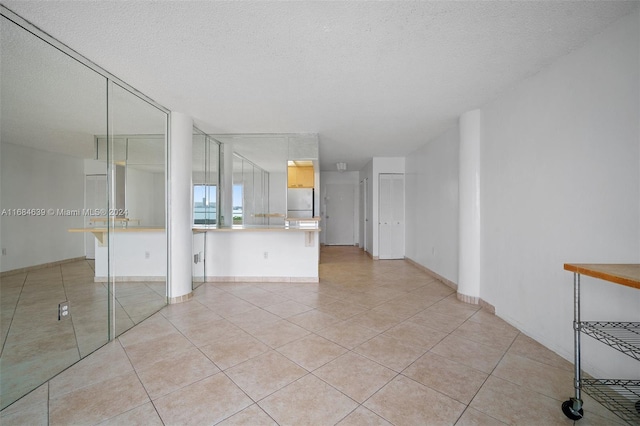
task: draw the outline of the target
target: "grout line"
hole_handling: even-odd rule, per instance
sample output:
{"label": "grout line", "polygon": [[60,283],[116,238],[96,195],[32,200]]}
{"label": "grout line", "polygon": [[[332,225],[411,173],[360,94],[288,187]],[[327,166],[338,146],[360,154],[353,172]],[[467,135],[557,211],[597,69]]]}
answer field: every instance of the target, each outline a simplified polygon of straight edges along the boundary
{"label": "grout line", "polygon": [[[123,345],[119,338],[114,339],[121,348],[130,364],[133,371],[141,386],[144,390],[150,403],[151,403],[159,418],[164,425],[165,423],[160,414],[156,406],[147,389],[141,379],[126,349]],[[122,413],[118,413],[117,415],[110,418],[111,419],[120,415],[138,408],[147,403],[147,402],[142,404],[127,411]],[[103,421],[109,420],[108,418]]]}
{"label": "grout line", "polygon": [[[519,332],[514,338],[507,349],[503,353],[499,360],[484,380],[472,397],[460,417],[462,416],[470,406],[473,401],[483,388],[486,383],[493,374],[495,370],[500,364],[513,345],[520,332]],[[473,408],[480,412],[493,418],[494,417],[487,413],[476,408]],[[456,422],[460,420],[460,418]]]}
{"label": "grout line", "polygon": [[47,388],[47,395],[46,399],[47,413],[47,423],[48,425],[51,424],[50,417],[51,405],[50,407],[51,402],[50,393],[50,380],[46,382]]}
{"label": "grout line", "polygon": [[[16,300],[16,301],[10,323],[5,336],[3,338],[2,348],[0,350],[0,356],[4,355],[4,349],[10,333],[14,320],[18,305],[22,296],[23,290],[24,292],[24,287],[27,281],[28,273],[26,273],[21,286],[20,287],[20,291]],[[0,281],[1,283],[1,278]]]}

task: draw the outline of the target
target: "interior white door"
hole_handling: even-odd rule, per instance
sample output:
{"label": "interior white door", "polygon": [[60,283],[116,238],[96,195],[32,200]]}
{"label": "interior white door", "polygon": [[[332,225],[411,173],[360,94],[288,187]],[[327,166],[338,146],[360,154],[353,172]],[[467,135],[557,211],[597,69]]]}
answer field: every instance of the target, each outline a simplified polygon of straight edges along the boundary
{"label": "interior white door", "polygon": [[404,243],[405,239],[404,230],[404,174],[379,174],[379,216],[378,251],[379,259],[400,259],[404,258]]}
{"label": "interior white door", "polygon": [[365,223],[366,213],[365,192],[365,182],[364,180],[359,183],[359,221],[358,225],[359,233],[359,241],[360,247],[365,248],[365,236],[366,232]]}
{"label": "interior white door", "polygon": [[325,244],[330,245],[355,245],[354,234],[355,198],[355,184],[326,184],[325,204],[326,208],[325,221],[326,235],[325,240]]}
{"label": "interior white door", "polygon": [[364,248],[367,253],[373,255],[373,249],[372,245],[373,237],[373,223],[371,219],[373,215],[373,209],[371,200],[373,199],[372,194],[372,189],[368,178],[363,179],[364,202],[364,244]]}
{"label": "interior white door", "polygon": [[[106,175],[87,175],[85,178],[85,209],[90,209],[94,212],[99,209],[106,211],[107,205],[107,180]],[[85,255],[87,259],[95,259],[95,237],[93,233],[85,232]],[[105,223],[100,223],[93,221],[98,217],[90,215],[84,215],[84,221],[85,227],[89,228],[97,226],[105,225]]]}

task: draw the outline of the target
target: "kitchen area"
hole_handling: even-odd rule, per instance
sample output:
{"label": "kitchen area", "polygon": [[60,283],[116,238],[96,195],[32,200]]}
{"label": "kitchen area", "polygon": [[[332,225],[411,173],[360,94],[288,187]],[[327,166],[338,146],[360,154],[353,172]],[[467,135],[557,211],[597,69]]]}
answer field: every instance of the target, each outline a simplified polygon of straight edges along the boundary
{"label": "kitchen area", "polygon": [[[262,135],[212,135],[220,144],[220,187],[233,187],[232,200],[224,200],[225,194],[220,195],[220,222],[214,225],[194,225],[194,254],[193,273],[194,287],[198,283],[219,281],[318,282],[319,242],[318,192],[314,189],[319,188],[318,143],[316,134]],[[224,217],[234,216],[231,224]],[[238,220],[239,207],[242,212],[242,220]],[[232,205],[235,211],[227,211]],[[194,185],[203,183],[194,180]]]}
{"label": "kitchen area", "polygon": [[314,202],[315,184],[313,162],[308,160],[298,161],[293,161],[289,160],[287,168],[287,218],[310,218],[314,217],[315,204]]}

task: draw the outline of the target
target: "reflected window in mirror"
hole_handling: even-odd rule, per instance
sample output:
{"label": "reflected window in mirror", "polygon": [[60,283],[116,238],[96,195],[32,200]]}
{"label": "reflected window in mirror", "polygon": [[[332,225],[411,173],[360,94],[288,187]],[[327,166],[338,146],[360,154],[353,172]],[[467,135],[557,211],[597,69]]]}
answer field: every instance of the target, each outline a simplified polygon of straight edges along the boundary
{"label": "reflected window in mirror", "polygon": [[233,194],[232,192],[233,208],[232,212],[233,214],[233,225],[243,224],[243,216],[244,194],[244,186],[241,182],[233,185]]}
{"label": "reflected window in mirror", "polygon": [[193,209],[194,225],[217,225],[217,185],[211,184],[193,184]]}
{"label": "reflected window in mirror", "polygon": [[220,144],[216,141],[205,134],[195,127],[192,139],[192,167],[193,225],[217,225],[220,221],[220,208],[219,210],[221,189],[220,186]]}

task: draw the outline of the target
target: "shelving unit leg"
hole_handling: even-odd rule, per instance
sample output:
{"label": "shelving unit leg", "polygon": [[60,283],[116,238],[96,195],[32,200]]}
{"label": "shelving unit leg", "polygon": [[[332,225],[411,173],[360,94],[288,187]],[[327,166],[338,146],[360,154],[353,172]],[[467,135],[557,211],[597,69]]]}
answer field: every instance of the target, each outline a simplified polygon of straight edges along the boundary
{"label": "shelving unit leg", "polygon": [[580,313],[580,273],[574,273],[574,319],[573,323],[574,335],[574,386],[575,392],[574,397],[563,403],[562,408],[565,415],[572,420],[580,420],[583,416],[583,411],[582,407],[583,403],[581,396],[581,357],[580,353],[581,347],[581,332],[580,328],[581,324]]}
{"label": "shelving unit leg", "polygon": [[[581,389],[581,341],[580,320],[581,322],[580,313],[581,313],[580,306],[580,274],[574,272],[574,320],[573,324],[574,334],[574,385],[575,391],[574,406],[575,412],[582,408]],[[580,406],[575,406],[576,401]]]}

